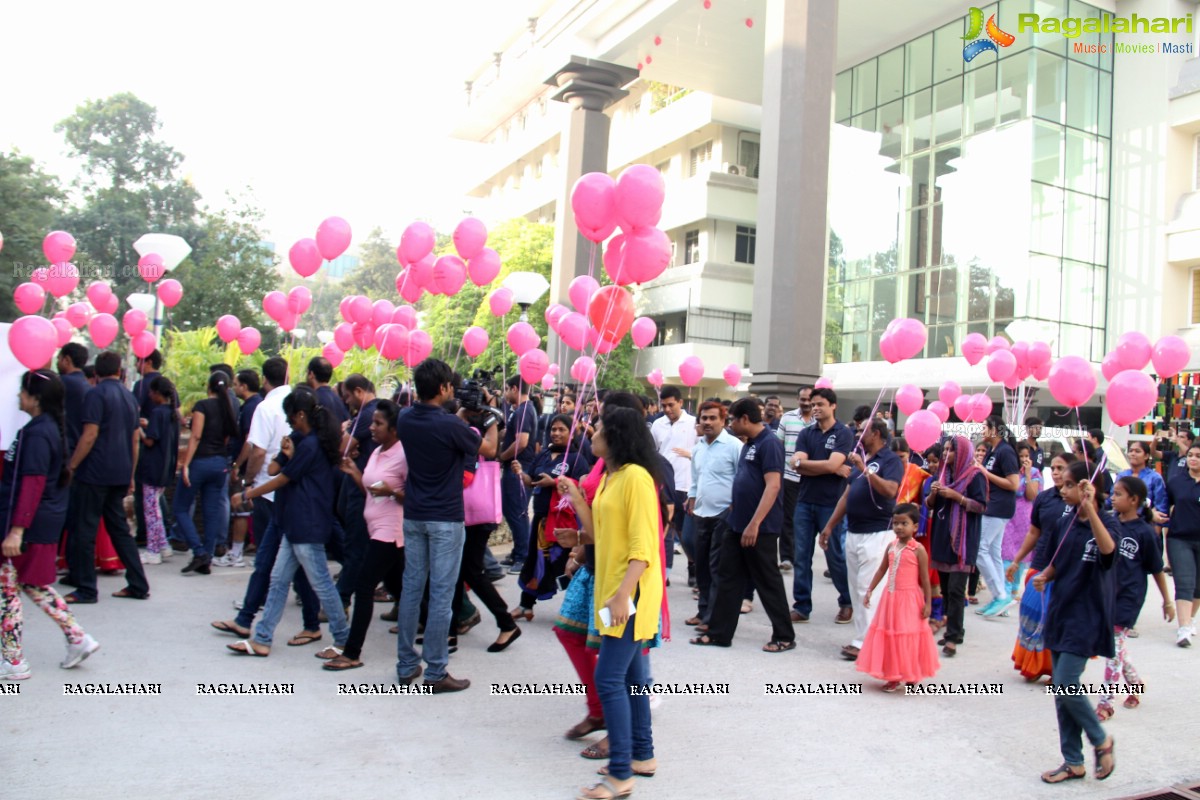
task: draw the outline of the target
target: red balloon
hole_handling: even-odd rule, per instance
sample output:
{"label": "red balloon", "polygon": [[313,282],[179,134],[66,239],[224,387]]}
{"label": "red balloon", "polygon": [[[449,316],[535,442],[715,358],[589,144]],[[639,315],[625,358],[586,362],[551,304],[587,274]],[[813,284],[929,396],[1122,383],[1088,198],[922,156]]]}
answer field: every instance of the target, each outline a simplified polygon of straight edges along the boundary
{"label": "red balloon", "polygon": [[618,286],[607,286],[595,291],[588,304],[587,313],[588,319],[604,339],[617,343],[631,328],[635,314],[633,299],[629,292]]}

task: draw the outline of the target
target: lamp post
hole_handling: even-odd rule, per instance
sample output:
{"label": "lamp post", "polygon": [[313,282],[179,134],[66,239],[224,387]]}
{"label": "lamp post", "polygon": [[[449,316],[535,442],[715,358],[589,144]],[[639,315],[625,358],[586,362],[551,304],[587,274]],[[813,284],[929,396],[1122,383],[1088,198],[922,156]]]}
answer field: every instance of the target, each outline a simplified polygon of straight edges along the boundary
{"label": "lamp post", "polygon": [[506,277],[501,285],[512,292],[514,301],[521,307],[520,321],[528,322],[528,308],[539,300],[549,288],[550,284],[542,275],[532,272],[513,272]]}
{"label": "lamp post", "polygon": [[[181,236],[161,233],[146,233],[133,243],[133,247],[140,257],[154,252],[162,258],[165,273],[171,273],[193,250]],[[150,309],[143,309],[152,319],[153,329],[156,339],[160,339],[162,330],[161,305],[155,293]]]}

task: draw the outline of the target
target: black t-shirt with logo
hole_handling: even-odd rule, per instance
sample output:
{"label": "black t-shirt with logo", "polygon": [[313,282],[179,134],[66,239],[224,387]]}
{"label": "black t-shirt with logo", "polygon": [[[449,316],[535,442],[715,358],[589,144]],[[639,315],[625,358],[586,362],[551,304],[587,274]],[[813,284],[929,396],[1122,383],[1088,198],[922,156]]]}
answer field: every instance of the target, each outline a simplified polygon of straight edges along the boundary
{"label": "black t-shirt with logo", "polygon": [[[871,487],[868,479],[857,469],[851,474],[846,509],[848,529],[849,533],[876,533],[889,530],[896,503],[895,497],[887,498]],[[877,474],[882,480],[901,483],[904,473],[904,466],[898,456],[887,447],[883,448],[864,463],[869,473]]]}
{"label": "black t-shirt with logo", "polygon": [[[1115,590],[1113,566],[1116,562],[1116,551],[1105,555],[1101,553],[1090,528],[1084,518],[1073,512],[1061,519],[1059,539],[1062,543],[1052,561],[1055,571],[1054,583],[1046,618],[1044,639],[1045,647],[1051,651],[1069,653],[1086,658],[1097,656],[1110,658],[1115,655],[1113,631]],[[1109,514],[1101,511],[1101,519],[1110,534],[1119,534],[1118,522]]]}
{"label": "black t-shirt with logo", "polygon": [[[739,532],[744,531],[755,514],[765,488],[765,476],[769,473],[779,473],[781,478],[784,467],[784,451],[783,444],[770,429],[764,426],[759,435],[745,444],[742,448],[732,488],[732,499],[727,520],[730,529]],[[759,529],[761,534],[780,534],[783,522],[782,491],[779,492],[771,509],[761,523]]]}
{"label": "black t-shirt with logo", "polygon": [[1118,521],[1119,530],[1111,532],[1117,540],[1117,561],[1115,569],[1116,595],[1114,614],[1114,625],[1129,628],[1134,627],[1147,594],[1147,576],[1161,573],[1164,565],[1158,537],[1151,525],[1140,517],[1130,521]]}
{"label": "black t-shirt with logo", "polygon": [[[840,453],[844,456],[848,456],[854,445],[854,432],[841,422],[835,420],[834,425],[827,431],[822,431],[819,425],[813,425],[800,432],[797,439],[796,452],[805,452],[811,461],[828,461],[834,453]],[[801,478],[797,502],[802,502],[825,506],[836,506],[845,487],[845,479],[834,473],[820,475],[805,475]]]}
{"label": "black t-shirt with logo", "polygon": [[[992,474],[1003,478],[1020,472],[1019,460],[1013,448],[1006,442],[1001,441],[987,454],[983,467]],[[1016,507],[1016,492],[1002,489],[989,482],[989,493],[984,515],[1004,519],[1010,519],[1014,516]]]}

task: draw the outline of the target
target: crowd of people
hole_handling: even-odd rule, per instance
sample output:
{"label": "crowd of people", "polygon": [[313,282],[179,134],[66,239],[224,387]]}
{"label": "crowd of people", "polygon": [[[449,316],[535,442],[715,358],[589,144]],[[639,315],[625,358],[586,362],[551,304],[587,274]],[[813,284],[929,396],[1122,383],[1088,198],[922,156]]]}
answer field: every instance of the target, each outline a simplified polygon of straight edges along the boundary
{"label": "crowd of people", "polygon": [[[1200,447],[1187,429],[1173,441],[1129,445],[1130,470],[1110,476],[1098,430],[1069,452],[1045,452],[1038,417],[1028,418],[1019,443],[1000,416],[988,417],[979,442],[951,435],[923,453],[911,452],[887,412],[862,406],[845,425],[833,389],[804,387],[786,413],[778,396],[702,400],[693,417],[677,387],[665,386],[655,398],[620,392],[561,389],[553,400],[533,394],[517,375],[496,386],[486,373],[465,379],[432,357],[413,368],[411,384],[385,399],[361,373],[332,384],[333,367],[317,356],[296,382],[283,358],[268,358],[257,371],[212,366],[203,398],[185,409],[157,351],[134,362],[138,380],[127,389],[120,354],[102,351],[89,367],[87,349],[69,343],[55,366],[22,375],[19,404],[30,417],[6,454],[0,492],[4,532],[0,565],[0,678],[20,681],[32,673],[21,649],[24,593],[59,625],[68,642],[62,668],[73,668],[101,646],[79,626],[73,607],[98,602],[97,569],[123,568],[126,585],[112,596],[143,601],[152,595],[147,570],[186,552],[182,573],[195,577],[251,566],[237,615],[211,626],[238,639],[226,647],[241,656],[268,658],[291,590],[302,606],[302,629],[286,642],[294,648],[319,642],[322,667],[335,672],[360,668],[365,639],[381,600],[397,637],[396,681],[441,693],[463,691],[471,682],[448,671],[460,637],[482,621],[470,592],[492,615],[498,632],[487,652],[505,652],[544,602],[562,594],[553,629],[587,693],[585,718],[565,733],[569,740],[606,732],[581,755],[608,761],[603,780],[580,797],[621,797],[656,769],[649,695],[628,689],[651,684],[649,655],[671,633],[666,593],[678,542],[696,611],[685,619],[694,646],[728,648],[757,596],[772,626],[762,650],[776,655],[796,648],[796,630],[813,616],[814,558],[819,547],[838,597],[833,623],[850,625],[840,656],[892,692],[928,679],[965,644],[969,608],[985,619],[1018,615],[1011,663],[1029,681],[1048,678],[1053,684],[1064,764],[1040,777],[1051,784],[1084,776],[1082,736],[1096,748],[1095,778],[1105,779],[1115,767],[1113,740],[1101,724],[1115,714],[1113,695],[1094,706],[1075,688],[1090,657],[1105,657],[1107,683],[1143,684],[1129,654],[1151,575],[1162,595],[1164,618],[1178,618],[1177,645],[1190,647],[1200,600]],[[512,552],[498,561],[488,546],[503,519],[512,535]],[[510,609],[497,582],[515,574],[517,599]],[[1141,703],[1135,691],[1122,702],[1127,710]],[[1163,538],[1175,589],[1167,585]]]}

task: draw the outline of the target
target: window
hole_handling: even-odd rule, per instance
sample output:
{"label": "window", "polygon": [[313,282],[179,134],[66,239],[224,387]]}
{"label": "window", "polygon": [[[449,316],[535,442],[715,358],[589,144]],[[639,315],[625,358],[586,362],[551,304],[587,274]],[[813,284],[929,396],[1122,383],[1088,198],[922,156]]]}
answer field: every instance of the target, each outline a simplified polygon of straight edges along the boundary
{"label": "window", "polygon": [[697,229],[685,232],[685,246],[684,263],[687,264],[697,263],[701,260],[700,253],[699,230]]}
{"label": "window", "polygon": [[1191,272],[1191,297],[1190,320],[1190,325],[1200,325],[1200,269],[1193,269]]}
{"label": "window", "polygon": [[759,175],[760,141],[756,136],[739,135],[738,150],[738,159],[737,164],[745,168],[747,176],[758,179]]}
{"label": "window", "polygon": [[665,179],[669,176],[671,160],[669,159],[658,164],[657,164],[656,168]]}
{"label": "window", "polygon": [[708,171],[708,166],[712,159],[712,139],[690,150],[690,164],[689,175],[694,176],[698,174],[702,171]]}
{"label": "window", "polygon": [[755,264],[756,237],[756,227],[738,225],[736,229],[735,250],[735,263]]}

